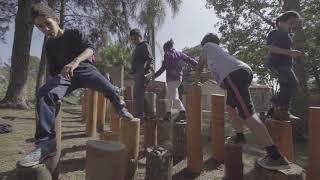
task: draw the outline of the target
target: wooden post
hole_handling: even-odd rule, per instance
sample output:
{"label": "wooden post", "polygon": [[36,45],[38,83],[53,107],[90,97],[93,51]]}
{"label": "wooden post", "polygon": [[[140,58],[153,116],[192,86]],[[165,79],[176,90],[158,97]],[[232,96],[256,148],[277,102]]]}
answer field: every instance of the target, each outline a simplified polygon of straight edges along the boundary
{"label": "wooden post", "polygon": [[126,176],[127,178],[131,178],[135,176],[135,172],[137,167],[139,148],[140,138],[140,120],[136,118],[130,121],[126,120],[121,120],[120,137],[120,142],[122,142],[127,147],[128,153],[127,159],[128,161],[128,168]]}
{"label": "wooden post", "polygon": [[172,154],[167,150],[161,147],[154,147],[150,148],[147,148],[146,161],[146,173],[145,180],[172,180],[172,164],[173,166],[172,158]]}
{"label": "wooden post", "polygon": [[[303,169],[299,166],[295,164],[291,163],[290,165],[290,169],[282,170],[270,170],[263,168],[256,162],[255,165],[255,174],[254,172],[255,178],[253,179],[262,180],[302,180],[304,179],[303,174]],[[311,180],[315,180],[317,179],[313,179]]]}
{"label": "wooden post", "polygon": [[86,135],[90,137],[94,137],[95,136],[97,131],[96,132],[97,122],[97,103],[98,95],[97,91],[91,90],[89,90],[89,107],[88,116],[86,124]]}
{"label": "wooden post", "polygon": [[154,118],[147,117],[146,122],[145,120],[144,137],[144,143],[145,149],[152,146],[157,145],[157,120],[158,119]]}
{"label": "wooden post", "polygon": [[117,142],[109,141],[111,142],[92,140],[87,141],[87,149],[85,169],[86,176],[85,179],[88,180],[125,180],[125,174],[127,165],[126,164],[126,156],[127,152],[124,144]]}
{"label": "wooden post", "polygon": [[125,100],[133,100],[134,99],[133,96],[133,86],[127,86],[125,90],[125,95],[124,96]]}
{"label": "wooden post", "polygon": [[212,157],[215,161],[219,162],[223,162],[224,160],[224,147],[225,143],[224,128],[224,95],[216,94],[212,94],[211,96],[212,116],[211,125],[212,129],[211,130],[212,150]]}
{"label": "wooden post", "polygon": [[173,153],[174,159],[185,159],[187,154],[187,133],[187,122],[185,121],[175,122],[173,133]]}
{"label": "wooden post", "polygon": [[145,116],[148,117],[155,117],[156,115],[156,105],[157,95],[155,93],[147,92],[145,94],[145,100],[146,104],[145,111]]}
{"label": "wooden post", "polygon": [[119,141],[119,135],[114,133],[115,132],[109,131],[105,131],[100,133],[99,134],[100,140],[107,141]]}
{"label": "wooden post", "polygon": [[225,153],[224,151],[225,157],[224,155],[225,173],[225,180],[243,180],[243,172],[242,153],[242,146],[238,144],[226,143],[224,149],[225,147]]}
{"label": "wooden post", "polygon": [[173,149],[173,145],[172,141],[173,137],[172,131],[173,129],[172,125],[172,121],[164,120],[160,120],[157,125],[158,131],[158,145],[166,149],[167,150],[172,151]]}
{"label": "wooden post", "polygon": [[188,123],[187,132],[187,168],[189,172],[194,173],[200,173],[202,169],[203,159],[202,147],[201,126],[202,115],[201,110],[201,89],[200,85],[196,84],[193,84],[193,85],[189,87],[187,95],[187,119]]}
{"label": "wooden post", "polygon": [[86,123],[88,115],[89,101],[88,93],[88,89],[85,89],[84,92],[84,94],[82,98],[82,115],[83,121],[85,121]]}
{"label": "wooden post", "polygon": [[98,107],[97,116],[97,128],[98,132],[100,132],[104,131],[105,127],[106,112],[107,108],[107,102],[105,97],[103,93],[98,93],[98,104],[97,109]]}
{"label": "wooden post", "polygon": [[159,99],[157,100],[156,109],[156,116],[162,119],[166,114],[166,104],[168,100],[166,99]]}
{"label": "wooden post", "polygon": [[320,136],[320,129],[319,131],[320,123],[320,107],[310,107],[309,110],[309,145],[308,149],[309,157],[307,169],[307,180],[313,180],[320,179],[320,168],[319,170],[320,164],[320,146],[319,142]]}
{"label": "wooden post", "polygon": [[275,144],[279,149],[282,154],[290,161],[294,161],[293,139],[292,132],[292,128],[291,121],[282,121],[270,119],[267,119],[266,122],[266,127],[267,127],[272,138]]}
{"label": "wooden post", "polygon": [[48,158],[41,164],[32,167],[26,168],[17,166],[17,178],[23,180],[57,180],[59,179],[60,169],[60,165],[61,145],[61,117],[60,113],[61,101],[58,101],[56,107],[55,129],[56,135],[56,145],[57,153],[53,156]]}
{"label": "wooden post", "polygon": [[120,118],[114,107],[113,108],[112,104],[110,104],[110,127],[111,131],[118,135],[119,135],[120,131],[119,133],[121,124]]}

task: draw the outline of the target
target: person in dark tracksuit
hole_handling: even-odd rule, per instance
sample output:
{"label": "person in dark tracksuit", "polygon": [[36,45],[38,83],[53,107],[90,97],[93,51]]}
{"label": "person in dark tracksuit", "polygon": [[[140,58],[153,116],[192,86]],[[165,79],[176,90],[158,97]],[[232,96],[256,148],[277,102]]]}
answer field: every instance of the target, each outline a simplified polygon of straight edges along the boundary
{"label": "person in dark tracksuit", "polygon": [[230,143],[245,144],[245,138],[243,132],[243,126],[244,124],[248,126],[256,136],[257,140],[265,149],[267,153],[266,157],[257,161],[261,166],[268,169],[285,169],[289,168],[288,162],[285,157],[281,155],[278,148],[274,144],[272,139],[263,123],[259,118],[255,111],[249,91],[249,87],[253,78],[253,74],[251,68],[245,63],[230,55],[219,46],[220,41],[217,35],[210,33],[203,37],[201,44],[203,48],[200,57],[196,74],[199,80],[204,66],[207,66],[214,78],[227,93],[227,98],[226,102],[227,106],[227,110],[231,118],[233,127],[236,129],[237,135],[227,138]]}
{"label": "person in dark tracksuit", "polygon": [[153,76],[154,72],[154,67],[155,61],[153,55],[152,55],[150,46],[147,42],[142,40],[142,36],[140,30],[136,29],[132,29],[130,32],[130,38],[132,43],[136,46],[134,50],[132,55],[131,70],[131,74],[132,74],[134,78],[134,82],[135,112],[135,117],[140,118],[140,119],[143,124],[144,120],[144,112],[148,109],[145,109],[149,107],[145,106],[145,94],[147,81]]}
{"label": "person in dark tracksuit", "polygon": [[293,60],[300,57],[304,54],[297,50],[291,50],[292,40],[292,35],[291,35],[294,31],[300,20],[300,16],[297,12],[293,11],[288,11],[283,14],[277,18],[276,23],[276,28],[269,33],[267,37],[268,52],[267,65],[278,77],[280,86],[280,91],[278,95],[274,100],[275,107],[272,110],[271,116],[277,120],[300,119],[289,112],[290,102],[294,92],[298,84],[298,81],[294,72],[293,67]]}
{"label": "person in dark tracksuit", "polygon": [[120,98],[118,89],[109,82],[96,68],[92,63],[94,48],[83,33],[76,29],[70,29],[64,30],[59,27],[59,19],[52,9],[43,4],[36,4],[32,6],[32,16],[34,23],[48,38],[45,48],[51,79],[48,80],[46,84],[39,88],[37,95],[37,103],[36,107],[39,120],[37,124],[35,136],[36,142],[36,148],[19,161],[18,165],[25,167],[33,166],[42,162],[43,160],[56,152],[56,146],[54,126],[55,115],[56,102],[74,90],[80,88],[89,88],[103,93],[110,101],[123,119],[132,120],[133,116],[128,112]]}

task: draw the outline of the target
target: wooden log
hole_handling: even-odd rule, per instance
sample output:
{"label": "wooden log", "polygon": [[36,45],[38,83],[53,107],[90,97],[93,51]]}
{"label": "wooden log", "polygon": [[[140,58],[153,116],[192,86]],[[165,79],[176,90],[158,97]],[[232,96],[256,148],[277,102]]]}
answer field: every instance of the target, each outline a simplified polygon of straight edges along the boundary
{"label": "wooden log", "polygon": [[309,125],[308,123],[309,129],[309,138],[308,157],[309,157],[307,169],[307,180],[313,180],[320,179],[320,168],[319,170],[320,164],[320,146],[319,142],[320,136],[320,129],[319,131],[320,123],[320,107],[310,107],[309,110]]}
{"label": "wooden log", "polygon": [[112,104],[110,104],[110,128],[113,133],[114,131],[114,133],[119,135],[120,132],[121,122],[120,118],[114,107],[113,108]]}
{"label": "wooden log", "polygon": [[133,86],[127,86],[125,90],[124,96],[125,100],[133,100],[134,99],[133,96]]}
{"label": "wooden log", "polygon": [[55,155],[48,158],[41,164],[31,167],[26,168],[17,166],[17,178],[23,180],[57,180],[59,179],[60,171],[60,165],[61,145],[61,117],[60,113],[61,101],[58,101],[56,107],[55,123],[56,141],[56,147],[57,151]]}
{"label": "wooden log", "polygon": [[166,115],[167,111],[166,106],[168,104],[166,104],[168,100],[166,99],[159,99],[157,100],[156,109],[156,116],[161,119]]}
{"label": "wooden log", "polygon": [[242,153],[242,146],[238,144],[226,143],[224,148],[225,152],[224,153],[225,175],[224,179],[227,180],[243,180],[243,172]]}
{"label": "wooden log", "polygon": [[89,106],[88,117],[86,123],[86,134],[88,137],[92,137],[96,136],[97,130],[96,132],[97,126],[97,108],[98,92],[93,90],[89,90]]}
{"label": "wooden log", "polygon": [[61,101],[58,101],[56,107],[56,117],[55,121],[56,143],[56,147],[57,151],[55,155],[46,159],[44,163],[45,163],[52,176],[52,180],[57,180],[59,179],[60,171],[60,165],[61,147],[62,147],[61,142],[61,115],[60,111],[61,105]]}
{"label": "wooden log", "polygon": [[104,131],[100,133],[99,132],[99,136],[100,140],[107,141],[119,141],[119,135],[114,133],[115,132],[109,131]]}
{"label": "wooden log", "polygon": [[157,95],[154,93],[150,92],[146,92],[145,95],[145,103],[146,101],[145,108],[145,116],[148,117],[155,117],[156,115],[156,105]]}
{"label": "wooden log", "polygon": [[[255,179],[260,180],[302,180],[304,179],[303,170],[301,167],[295,164],[291,163],[290,165],[290,169],[284,170],[270,170],[263,168],[256,162],[255,165],[254,173]],[[314,180],[316,179],[311,179]]]}
{"label": "wooden log", "polygon": [[224,160],[224,146],[225,142],[224,129],[224,95],[216,94],[212,94],[211,97],[212,113],[211,128],[212,152],[212,157],[215,161],[219,162],[223,162]]}
{"label": "wooden log", "polygon": [[52,177],[50,172],[46,166],[45,164],[41,164],[28,168],[17,168],[16,175],[17,179],[20,180],[52,180]]}
{"label": "wooden log", "polygon": [[185,159],[187,154],[187,122],[185,121],[175,122],[173,133],[173,155],[175,159]]}
{"label": "wooden log", "polygon": [[279,149],[282,154],[290,161],[294,161],[294,149],[293,140],[292,127],[291,121],[282,121],[270,119],[267,119],[266,122],[266,127],[267,127],[272,138],[275,144]]}
{"label": "wooden log", "polygon": [[140,119],[134,118],[136,119],[134,119],[130,121],[124,120],[120,120],[122,121],[120,131],[120,142],[122,142],[127,147],[128,153],[127,157],[128,163],[126,178],[130,179],[134,177],[137,167],[139,149],[140,137]]}
{"label": "wooden log", "polygon": [[172,169],[173,163],[172,156],[171,152],[161,147],[156,147],[156,146],[151,148],[147,148],[146,159],[146,173],[145,180],[172,180]]}
{"label": "wooden log", "polygon": [[103,93],[98,93],[98,104],[97,109],[98,107],[97,114],[97,128],[98,132],[100,132],[104,131],[105,127],[106,114],[107,106],[107,102],[105,97]]}
{"label": "wooden log", "polygon": [[84,94],[82,98],[82,119],[85,123],[87,121],[88,115],[89,102],[88,89],[85,89],[84,92]]}
{"label": "wooden log", "polygon": [[172,144],[173,138],[173,133],[172,135],[173,128],[172,121],[163,120],[159,120],[158,123],[158,127],[157,125],[158,131],[158,145],[162,147],[171,152],[173,151],[173,142]]}
{"label": "wooden log", "polygon": [[147,118],[145,122],[144,137],[144,143],[145,149],[149,147],[157,145],[157,119],[155,118],[145,117]]}
{"label": "wooden log", "polygon": [[110,141],[108,142],[104,141],[92,140],[87,141],[87,149],[85,169],[86,176],[85,179],[88,180],[124,180],[126,171],[127,165],[126,159],[127,151],[124,144],[118,142]]}
{"label": "wooden log", "polygon": [[187,170],[192,173],[200,173],[202,169],[203,161],[202,145],[201,124],[202,117],[201,106],[201,86],[197,84],[194,84],[189,87],[187,95],[187,119],[188,123],[187,132]]}
{"label": "wooden log", "polygon": [[134,100],[125,100],[127,110],[131,113],[133,114],[134,112]]}

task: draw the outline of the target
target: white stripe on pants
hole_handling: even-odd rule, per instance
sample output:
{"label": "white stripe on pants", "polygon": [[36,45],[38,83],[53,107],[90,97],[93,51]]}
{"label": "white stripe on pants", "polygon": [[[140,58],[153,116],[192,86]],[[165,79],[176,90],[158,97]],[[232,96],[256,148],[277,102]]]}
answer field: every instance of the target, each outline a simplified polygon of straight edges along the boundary
{"label": "white stripe on pants", "polygon": [[185,106],[184,108],[183,104],[179,98],[178,87],[180,86],[181,82],[182,81],[171,81],[167,82],[167,100],[168,98],[167,105],[167,112],[171,112],[172,106],[173,108],[173,103],[178,106],[178,110],[181,111],[185,111]]}

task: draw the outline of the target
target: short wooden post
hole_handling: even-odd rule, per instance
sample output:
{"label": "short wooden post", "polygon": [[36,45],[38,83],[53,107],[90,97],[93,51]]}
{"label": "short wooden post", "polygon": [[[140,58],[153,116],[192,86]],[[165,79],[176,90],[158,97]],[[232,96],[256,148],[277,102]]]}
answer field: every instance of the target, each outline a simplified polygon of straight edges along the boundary
{"label": "short wooden post", "polygon": [[95,136],[97,131],[96,132],[97,122],[97,105],[98,95],[97,91],[91,90],[89,90],[89,106],[88,117],[86,123],[86,135],[90,137],[94,137]]}
{"label": "short wooden post", "polygon": [[242,153],[242,146],[238,144],[226,143],[224,148],[225,150],[224,154],[225,154],[224,158],[225,170],[225,180],[243,180],[243,172]]}
{"label": "short wooden post", "polygon": [[127,152],[124,144],[117,142],[110,141],[110,142],[94,140],[89,140],[87,143],[87,149],[85,169],[86,176],[85,179],[88,180],[125,180],[125,174],[127,166],[126,162],[126,158]]}
{"label": "short wooden post", "polygon": [[140,137],[140,119],[134,118],[136,119],[134,119],[130,121],[126,120],[120,120],[122,121],[120,131],[120,142],[122,142],[127,147],[128,153],[127,159],[128,161],[128,168],[126,176],[127,178],[131,178],[135,176],[135,174],[137,166],[139,149]]}
{"label": "short wooden post", "polygon": [[145,149],[152,146],[157,145],[157,120],[158,119],[154,118],[147,117],[145,122],[144,135],[144,143]]}
{"label": "short wooden post", "polygon": [[[280,170],[270,170],[263,168],[256,162],[255,165],[255,171],[254,175],[255,175],[254,179],[261,180],[302,180],[304,179],[303,170],[301,167],[295,164],[291,163],[290,165],[290,169]],[[315,180],[317,179],[313,179],[311,180]]]}
{"label": "short wooden post", "polygon": [[84,92],[84,94],[82,98],[82,117],[83,121],[86,121],[88,116],[89,101],[88,90],[89,89],[85,89]]}
{"label": "short wooden post", "polygon": [[309,157],[307,169],[307,180],[313,180],[320,179],[320,168],[319,170],[320,164],[320,146],[319,142],[320,136],[320,129],[319,131],[320,123],[320,107],[310,107],[309,110],[309,125],[308,123],[309,129],[309,145],[308,149]]}
{"label": "short wooden post", "polygon": [[224,160],[224,147],[225,143],[224,128],[224,95],[216,94],[212,94],[211,97],[212,114],[211,127],[212,127],[211,131],[212,149],[212,159],[218,162],[223,162]]}
{"label": "short wooden post", "polygon": [[188,123],[187,132],[187,168],[189,172],[194,173],[200,173],[202,169],[203,161],[202,145],[201,126],[202,115],[201,110],[201,89],[200,85],[196,84],[194,84],[189,87],[187,95],[187,119]]}
{"label": "short wooden post", "polygon": [[120,131],[121,121],[119,116],[114,107],[110,104],[111,105],[110,108],[110,128],[113,133],[114,131],[114,133],[119,135]]}
{"label": "short wooden post", "polygon": [[292,126],[291,121],[282,121],[270,119],[267,119],[266,122],[266,127],[267,127],[272,138],[275,144],[279,149],[282,154],[290,161],[294,161],[293,139],[292,130]]}
{"label": "short wooden post", "polygon": [[100,140],[107,141],[119,141],[119,135],[114,133],[115,132],[109,131],[102,131],[104,132],[100,132],[99,135]]}
{"label": "short wooden post", "polygon": [[17,178],[23,180],[57,180],[59,179],[60,171],[60,165],[61,145],[61,117],[60,113],[61,101],[58,101],[56,107],[55,129],[56,135],[56,145],[57,153],[53,156],[48,158],[41,164],[32,167],[26,168],[17,166]]}
{"label": "short wooden post", "polygon": [[97,122],[97,128],[98,132],[100,132],[104,131],[105,127],[106,112],[107,108],[107,102],[105,97],[103,93],[98,93],[98,104],[97,109],[98,107]]}
{"label": "short wooden post", "polygon": [[172,132],[173,128],[172,125],[172,121],[163,120],[159,120],[157,125],[158,131],[158,145],[166,149],[167,150],[172,151],[173,149],[173,145],[172,140],[173,142],[173,136]]}
{"label": "short wooden post", "polygon": [[151,148],[147,148],[146,161],[146,173],[145,180],[172,180],[172,164],[173,164],[171,152],[161,147],[156,146]]}
{"label": "short wooden post", "polygon": [[167,109],[166,108],[166,104],[168,100],[166,99],[158,99],[156,105],[156,116],[162,119],[166,114]]}
{"label": "short wooden post", "polygon": [[173,133],[173,153],[174,159],[185,159],[187,154],[187,122],[185,121],[175,122]]}
{"label": "short wooden post", "polygon": [[133,96],[133,86],[127,86],[125,90],[125,92],[124,96],[125,100],[133,100],[134,99]]}

